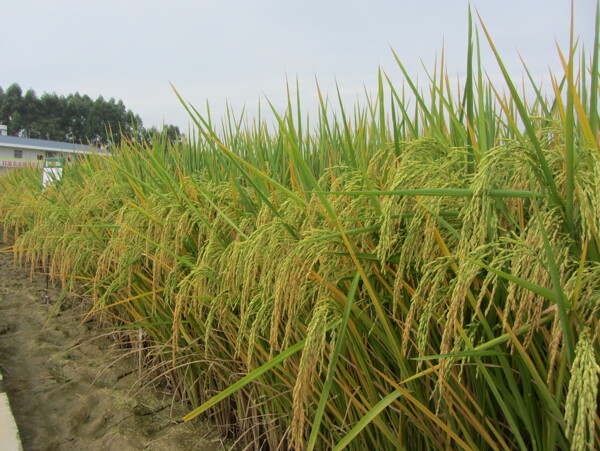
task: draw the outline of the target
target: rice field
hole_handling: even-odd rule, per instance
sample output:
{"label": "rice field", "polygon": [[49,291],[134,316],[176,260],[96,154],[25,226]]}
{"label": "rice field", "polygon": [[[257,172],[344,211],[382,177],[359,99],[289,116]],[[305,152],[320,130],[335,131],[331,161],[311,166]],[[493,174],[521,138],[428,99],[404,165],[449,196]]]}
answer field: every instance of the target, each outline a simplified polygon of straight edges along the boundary
{"label": "rice field", "polygon": [[[544,90],[530,76],[518,84],[510,77],[483,23],[470,20],[467,74],[460,87],[452,86],[443,59],[434,65],[425,88],[417,86],[396,56],[404,80],[392,80],[380,69],[377,93],[351,108],[321,94],[318,116],[309,118],[302,113],[300,93],[290,90],[286,112],[272,111],[275,121],[229,114],[219,122],[180,98],[197,127],[195,136],[176,144],[158,135],[151,145],[124,140],[111,157],[91,156],[64,169],[64,179],[43,190],[38,170],[17,170],[0,179],[0,232],[18,262],[48,274],[66,290],[85,294],[90,313],[121,333],[125,343],[143,344],[150,374],[166,379],[176,393],[192,405],[185,421],[203,414],[246,447],[257,449],[463,449],[578,450],[600,448],[600,418],[598,414],[600,274],[600,140],[598,114],[599,15],[593,51],[577,47],[573,34],[569,47],[559,51],[565,72],[552,74],[552,89]],[[478,58],[484,45],[493,51],[504,77],[503,85],[491,85]]]}

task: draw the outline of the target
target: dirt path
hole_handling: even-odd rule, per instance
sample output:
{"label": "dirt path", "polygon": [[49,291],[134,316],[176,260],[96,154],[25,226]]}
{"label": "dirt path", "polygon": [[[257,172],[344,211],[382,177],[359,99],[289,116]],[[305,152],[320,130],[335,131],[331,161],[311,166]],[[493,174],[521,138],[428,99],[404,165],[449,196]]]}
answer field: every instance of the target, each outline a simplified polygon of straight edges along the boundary
{"label": "dirt path", "polygon": [[[124,351],[117,349],[112,340],[102,336],[93,324],[80,325],[82,312],[74,302],[65,302],[56,316],[52,316],[53,305],[44,303],[45,279],[37,276],[32,282],[24,270],[13,268],[12,256],[0,253],[0,368],[25,450],[210,450],[223,449],[223,444],[210,427],[200,422],[182,423],[178,420],[187,412],[183,406],[172,402],[170,396],[151,389],[139,389],[136,367],[132,356],[123,358]],[[59,296],[56,291],[50,291],[51,302]]]}

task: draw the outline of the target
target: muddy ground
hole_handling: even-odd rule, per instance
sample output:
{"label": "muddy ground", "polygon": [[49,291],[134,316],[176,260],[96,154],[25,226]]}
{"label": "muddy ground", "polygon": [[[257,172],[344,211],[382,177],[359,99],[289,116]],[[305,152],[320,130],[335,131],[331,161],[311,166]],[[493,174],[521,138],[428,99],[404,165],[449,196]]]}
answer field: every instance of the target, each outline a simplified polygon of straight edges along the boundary
{"label": "muddy ground", "polygon": [[[47,293],[45,277],[36,275],[32,280],[26,270],[14,267],[12,255],[0,252],[0,371],[4,376],[4,384],[19,428],[24,450],[212,450],[229,448],[228,444],[215,435],[214,428],[199,421],[183,423],[179,420],[190,408],[174,401],[169,393],[156,387],[145,387],[141,381],[133,353],[120,348],[92,322],[82,323],[82,304],[75,298],[63,302],[58,310],[55,306],[60,292],[51,288]],[[46,303],[44,297],[49,294],[50,302]]]}

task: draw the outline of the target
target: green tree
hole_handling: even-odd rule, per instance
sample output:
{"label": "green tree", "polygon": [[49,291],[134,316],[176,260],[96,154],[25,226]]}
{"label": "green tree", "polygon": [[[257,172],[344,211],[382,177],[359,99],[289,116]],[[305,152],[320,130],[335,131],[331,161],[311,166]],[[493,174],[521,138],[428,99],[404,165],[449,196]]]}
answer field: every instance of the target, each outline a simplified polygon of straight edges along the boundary
{"label": "green tree", "polygon": [[21,114],[17,111],[22,99],[22,88],[16,83],[12,83],[4,93],[2,103],[0,110],[0,119],[2,123],[8,126],[8,134],[13,135],[17,135],[21,128],[23,118]]}
{"label": "green tree", "polygon": [[[95,101],[88,96],[77,93],[61,97],[55,93],[45,93],[39,98],[33,89],[29,89],[24,95],[20,86],[15,82],[4,91],[0,86],[0,123],[7,124],[9,135],[18,135],[34,138],[74,142],[97,145],[119,144],[122,138],[144,139],[148,134],[139,115],[127,109],[122,101],[111,98],[107,101],[100,95]],[[163,131],[172,142],[182,137],[177,126],[165,125]]]}

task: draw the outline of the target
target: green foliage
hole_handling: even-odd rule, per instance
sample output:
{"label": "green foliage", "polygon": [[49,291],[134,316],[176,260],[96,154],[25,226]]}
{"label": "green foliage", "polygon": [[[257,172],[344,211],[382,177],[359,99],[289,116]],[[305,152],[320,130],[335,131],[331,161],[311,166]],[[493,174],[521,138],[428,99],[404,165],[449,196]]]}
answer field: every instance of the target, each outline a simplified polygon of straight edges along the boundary
{"label": "green foliage", "polygon": [[[155,134],[162,132],[153,127],[148,130],[144,129],[141,118],[126,108],[122,101],[112,98],[107,101],[101,96],[94,100],[88,96],[77,93],[64,96],[45,93],[39,98],[31,88],[24,95],[19,85],[14,83],[4,91],[0,88],[0,123],[8,125],[8,135],[19,135],[32,138],[100,145],[119,144],[122,138],[130,139],[135,138],[148,139]],[[177,126],[166,125],[162,131],[172,140],[179,140],[182,136]]]}

